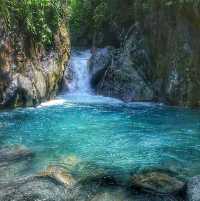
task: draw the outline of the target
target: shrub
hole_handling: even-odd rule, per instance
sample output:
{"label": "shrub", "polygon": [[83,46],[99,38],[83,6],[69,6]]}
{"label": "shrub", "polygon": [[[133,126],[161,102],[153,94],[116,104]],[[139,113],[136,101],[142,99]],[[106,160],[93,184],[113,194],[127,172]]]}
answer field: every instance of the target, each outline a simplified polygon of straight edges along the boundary
{"label": "shrub", "polygon": [[40,42],[44,44],[51,44],[52,42],[53,33],[57,30],[59,24],[66,16],[66,0],[9,0],[0,0],[0,17],[3,18],[5,24],[8,30],[16,33],[19,31],[25,34],[37,42]]}

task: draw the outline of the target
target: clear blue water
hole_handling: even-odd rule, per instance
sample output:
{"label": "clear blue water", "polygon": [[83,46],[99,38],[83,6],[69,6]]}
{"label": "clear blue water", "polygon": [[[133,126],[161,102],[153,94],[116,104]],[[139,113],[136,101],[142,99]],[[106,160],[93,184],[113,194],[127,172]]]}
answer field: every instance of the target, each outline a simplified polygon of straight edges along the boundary
{"label": "clear blue water", "polygon": [[[163,105],[150,103],[135,103],[127,104],[115,99],[98,96],[93,95],[89,82],[88,60],[91,55],[89,50],[84,51],[75,51],[72,53],[71,66],[73,70],[74,79],[69,85],[69,92],[59,96],[54,100],[44,103],[36,108],[19,109],[0,112],[0,148],[6,146],[20,144],[24,145],[33,151],[36,155],[33,162],[25,171],[17,171],[15,165],[6,173],[0,173],[0,175],[13,176],[26,173],[29,174],[40,172],[48,167],[48,165],[63,165],[79,176],[87,176],[99,174],[98,172],[109,171],[113,172],[119,176],[124,177],[144,169],[165,169],[175,173],[182,178],[186,178],[195,175],[200,174],[200,110],[196,110],[173,107],[168,107]],[[23,169],[19,164],[19,168]]]}
{"label": "clear blue water", "polygon": [[11,111],[4,111],[0,112],[0,147],[10,144],[22,144],[33,150],[36,154],[33,171],[39,171],[46,168],[50,164],[58,164],[68,157],[76,157],[81,161],[116,170],[120,170],[121,174],[148,168],[158,168],[167,169],[175,172],[181,177],[186,177],[200,174],[200,110],[195,110],[171,107],[147,103],[139,103],[127,104],[111,100],[101,101],[100,97],[92,98],[93,101],[88,101],[84,103],[72,102],[70,96],[64,100],[60,99],[37,108],[18,109]]}

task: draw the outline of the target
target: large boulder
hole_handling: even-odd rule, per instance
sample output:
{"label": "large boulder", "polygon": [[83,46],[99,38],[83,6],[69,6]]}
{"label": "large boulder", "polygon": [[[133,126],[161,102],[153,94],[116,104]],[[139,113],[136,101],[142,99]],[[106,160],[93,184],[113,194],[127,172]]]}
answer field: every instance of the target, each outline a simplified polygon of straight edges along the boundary
{"label": "large boulder", "polygon": [[183,182],[172,176],[166,173],[157,171],[152,171],[148,172],[144,172],[134,176],[132,180],[133,187],[134,187],[143,191],[154,193],[163,194],[168,194],[177,193],[182,191],[184,187],[184,182]]}
{"label": "large boulder", "polygon": [[90,66],[92,78],[92,84],[98,94],[119,98],[125,101],[152,101],[154,98],[154,93],[153,89],[152,84],[148,78],[151,73],[151,63],[148,54],[148,49],[145,48],[143,36],[137,24],[130,28],[130,34],[126,38],[123,46],[119,49],[105,49],[95,52],[92,57],[90,62]]}
{"label": "large boulder", "polygon": [[188,201],[200,201],[200,176],[196,176],[190,179],[189,180],[187,184],[187,195]]}
{"label": "large boulder", "polygon": [[74,179],[70,173],[63,168],[59,166],[48,166],[47,170],[45,170],[45,171],[41,173],[41,176],[49,177],[55,179],[58,183],[62,184],[67,187],[73,187],[76,183],[75,179]]}
{"label": "large boulder", "polygon": [[51,50],[48,49],[41,45],[40,46],[31,41],[27,40],[26,36],[21,33],[11,33],[6,31],[3,23],[0,18],[0,107],[34,106],[40,103],[41,101],[49,99],[55,96],[59,89],[65,69],[65,64],[69,61],[70,49],[69,34],[67,29],[65,23],[61,23],[57,31],[54,35],[54,44]]}
{"label": "large boulder", "polygon": [[67,190],[68,189],[56,182],[57,181],[48,177],[29,177],[27,178],[23,178],[7,183],[0,183],[0,201],[20,201],[24,200],[29,201],[63,201],[70,200],[71,196],[71,192]]}

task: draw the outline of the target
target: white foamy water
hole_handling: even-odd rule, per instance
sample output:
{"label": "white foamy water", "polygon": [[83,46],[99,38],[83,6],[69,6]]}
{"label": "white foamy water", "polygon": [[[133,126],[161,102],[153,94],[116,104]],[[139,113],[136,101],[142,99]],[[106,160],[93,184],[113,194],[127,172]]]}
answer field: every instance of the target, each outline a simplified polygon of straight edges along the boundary
{"label": "white foamy water", "polygon": [[38,108],[43,107],[47,107],[57,105],[62,105],[66,102],[65,101],[64,99],[54,99],[56,100],[51,100],[40,104],[38,107]]}
{"label": "white foamy water", "polygon": [[76,51],[72,52],[70,63],[71,68],[73,72],[73,79],[71,83],[70,82],[68,87],[69,89],[69,93],[71,93],[76,94],[74,93],[81,94],[91,94],[92,92],[91,86],[90,83],[90,77],[88,63],[91,56],[90,50],[87,50],[83,51]]}
{"label": "white foamy water", "polygon": [[74,51],[72,54],[70,63],[72,71],[73,71],[73,77],[72,82],[68,85],[69,91],[59,97],[67,101],[68,102],[77,103],[88,103],[92,104],[99,103],[116,104],[123,103],[122,101],[113,98],[96,95],[94,94],[90,83],[91,79],[89,71],[89,59],[91,58],[91,54],[90,50],[86,50],[82,51]]}
{"label": "white foamy water", "polygon": [[[100,104],[109,104],[113,105],[124,104],[128,105],[122,101],[118,99],[96,95],[93,92],[90,82],[91,79],[89,71],[89,60],[91,56],[90,50],[86,50],[82,51],[73,51],[71,56],[70,63],[70,67],[72,70],[73,78],[71,82],[68,86],[69,90],[60,95],[53,100],[43,103],[38,107],[47,107],[57,105],[61,105],[73,103],[77,103]],[[138,105],[153,106],[151,105],[155,103],[135,102],[136,103],[131,103],[127,104],[130,106],[134,106],[134,107]]]}
{"label": "white foamy water", "polygon": [[48,101],[41,104],[39,107],[46,107],[58,105],[63,105],[67,103],[83,103],[96,104],[100,103],[113,104],[119,104],[123,103],[123,102],[117,99],[113,98],[95,95],[92,90],[92,88],[90,82],[91,77],[90,76],[88,63],[91,56],[90,50],[85,50],[83,51],[73,51],[71,56],[70,63],[70,67],[72,70],[73,78],[71,82],[68,86],[69,90],[60,95],[53,100]]}

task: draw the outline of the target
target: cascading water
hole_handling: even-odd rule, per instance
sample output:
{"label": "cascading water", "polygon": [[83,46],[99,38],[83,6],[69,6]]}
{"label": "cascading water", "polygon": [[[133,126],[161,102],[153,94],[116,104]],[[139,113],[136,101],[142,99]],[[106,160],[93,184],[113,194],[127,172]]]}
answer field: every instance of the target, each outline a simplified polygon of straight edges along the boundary
{"label": "cascading water", "polygon": [[70,66],[72,70],[73,74],[73,78],[71,83],[69,85],[69,91],[70,93],[83,94],[91,94],[92,90],[91,91],[90,80],[88,65],[88,62],[91,56],[91,54],[89,50],[84,50],[86,51],[75,51],[73,52],[71,57]]}
{"label": "cascading water", "polygon": [[63,104],[63,102],[88,103],[99,103],[114,104],[118,104],[123,102],[121,101],[113,98],[100,96],[94,94],[90,83],[90,76],[88,63],[91,56],[91,54],[90,50],[83,50],[79,51],[75,50],[72,53],[70,63],[70,69],[72,73],[72,81],[66,85],[68,89],[64,94],[64,95],[59,96],[57,100],[56,99],[56,104],[59,103]]}
{"label": "cascading water", "polygon": [[68,90],[65,91],[55,99],[41,104],[39,107],[48,106],[58,105],[62,105],[65,103],[90,103],[111,104],[122,104],[123,102],[119,100],[114,98],[106,97],[94,94],[90,83],[90,76],[88,63],[91,56],[91,54],[90,50],[73,50],[72,53],[70,61],[70,69],[72,73],[72,79],[70,83],[69,84],[67,80],[67,86]]}

